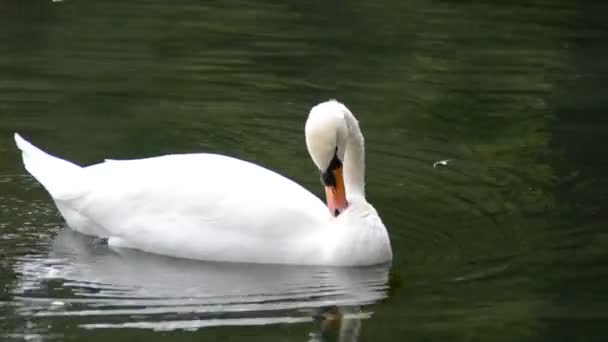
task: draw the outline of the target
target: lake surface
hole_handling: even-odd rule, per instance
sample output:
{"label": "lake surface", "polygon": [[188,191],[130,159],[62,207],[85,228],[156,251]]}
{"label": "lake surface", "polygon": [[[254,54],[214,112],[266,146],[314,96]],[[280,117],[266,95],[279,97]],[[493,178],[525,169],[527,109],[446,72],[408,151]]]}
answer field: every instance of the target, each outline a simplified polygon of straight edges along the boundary
{"label": "lake surface", "polygon": [[[608,166],[605,149],[608,144],[608,4],[598,1],[583,2],[552,0],[506,3],[498,1],[232,1],[35,1],[0,2],[0,299],[0,339],[8,341],[191,341],[195,340],[266,341],[605,341],[608,337]],[[84,165],[110,158],[134,158],[181,152],[218,152],[255,162],[284,174],[322,196],[318,175],[304,148],[303,126],[310,107],[331,97],[343,101],[358,116],[367,142],[367,189],[369,201],[377,208],[390,232],[395,258],[391,267],[337,268],[221,264],[182,260],[116,249],[67,229],[46,192],[24,170],[11,137],[16,130],[42,148]]]}

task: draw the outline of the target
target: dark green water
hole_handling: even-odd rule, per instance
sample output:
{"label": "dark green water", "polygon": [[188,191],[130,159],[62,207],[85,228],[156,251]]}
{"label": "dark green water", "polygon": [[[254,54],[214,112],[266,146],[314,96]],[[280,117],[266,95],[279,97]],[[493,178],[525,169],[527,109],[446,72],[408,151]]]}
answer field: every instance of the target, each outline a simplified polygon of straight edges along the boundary
{"label": "dark green water", "polygon": [[[0,301],[0,340],[139,341],[250,340],[261,341],[399,341],[605,341],[608,337],[608,165],[605,152],[608,132],[608,5],[600,1],[427,1],[206,1],[0,1]],[[46,192],[23,169],[11,135],[17,130],[41,147],[84,165],[107,158],[133,158],[179,152],[214,151],[250,160],[278,171],[322,195],[317,173],[304,148],[303,125],[310,106],[329,98],[340,98],[358,116],[367,141],[368,196],[390,231],[395,257],[390,273],[386,268],[342,269],[210,264],[114,250],[97,241],[66,230]],[[434,161],[451,160],[434,168]]]}

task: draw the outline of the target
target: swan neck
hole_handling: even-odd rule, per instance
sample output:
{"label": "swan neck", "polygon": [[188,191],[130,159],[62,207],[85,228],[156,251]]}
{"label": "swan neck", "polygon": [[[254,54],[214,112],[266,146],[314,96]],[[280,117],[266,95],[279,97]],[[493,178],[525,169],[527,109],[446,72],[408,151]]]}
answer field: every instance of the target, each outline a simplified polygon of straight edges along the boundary
{"label": "swan neck", "polygon": [[349,113],[346,116],[346,120],[349,132],[345,150],[344,163],[344,179],[347,196],[365,196],[365,165],[364,140],[357,119]]}

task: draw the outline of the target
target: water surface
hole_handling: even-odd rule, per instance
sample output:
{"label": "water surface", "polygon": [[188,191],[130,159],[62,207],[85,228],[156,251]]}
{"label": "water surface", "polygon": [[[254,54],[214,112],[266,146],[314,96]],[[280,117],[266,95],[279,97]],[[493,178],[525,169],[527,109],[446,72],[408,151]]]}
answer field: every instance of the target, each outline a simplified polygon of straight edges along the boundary
{"label": "water surface", "polygon": [[[607,4],[553,0],[512,3],[481,1],[278,2],[118,1],[39,1],[0,3],[0,222],[0,335],[6,340],[173,340],[212,339],[249,340],[359,340],[363,341],[526,340],[542,341],[605,340],[608,302],[607,165],[604,156],[608,126],[605,101],[608,49]],[[102,242],[66,230],[46,192],[25,173],[11,137],[16,130],[39,146],[83,165],[109,158],[132,158],[179,152],[214,151],[252,161],[278,171],[322,196],[318,175],[304,148],[303,125],[311,105],[335,97],[346,103],[359,118],[367,143],[367,194],[389,229],[395,256],[392,267],[354,269],[222,264],[186,261],[109,248]]]}

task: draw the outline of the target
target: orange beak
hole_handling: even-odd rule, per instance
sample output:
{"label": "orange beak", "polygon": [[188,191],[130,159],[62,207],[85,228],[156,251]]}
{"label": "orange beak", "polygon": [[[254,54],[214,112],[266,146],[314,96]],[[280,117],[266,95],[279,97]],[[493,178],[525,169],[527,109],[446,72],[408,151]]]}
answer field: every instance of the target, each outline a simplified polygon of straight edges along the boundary
{"label": "orange beak", "polygon": [[334,216],[338,216],[347,206],[346,196],[343,175],[342,167],[337,167],[332,172],[335,179],[335,186],[325,186],[325,189],[327,204],[331,214]]}

